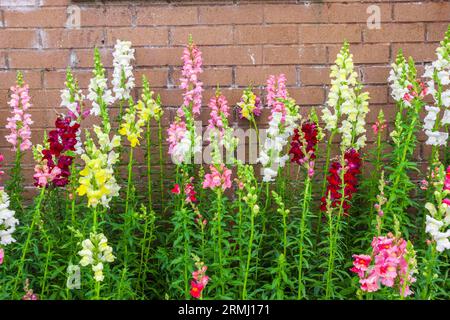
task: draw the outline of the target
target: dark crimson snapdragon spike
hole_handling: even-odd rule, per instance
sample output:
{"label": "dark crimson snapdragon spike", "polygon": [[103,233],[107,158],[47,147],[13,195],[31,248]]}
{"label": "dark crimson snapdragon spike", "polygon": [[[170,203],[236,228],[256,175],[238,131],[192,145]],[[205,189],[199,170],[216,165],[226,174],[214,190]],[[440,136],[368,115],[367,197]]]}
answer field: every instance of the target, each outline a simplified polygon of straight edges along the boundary
{"label": "dark crimson snapdragon spike", "polygon": [[332,208],[336,208],[343,202],[344,215],[348,215],[348,211],[350,208],[350,202],[352,199],[353,195],[357,190],[358,176],[361,172],[360,170],[362,162],[360,155],[355,149],[348,149],[344,155],[345,164],[344,183],[344,199],[342,202],[342,187],[340,174],[341,170],[341,164],[339,160],[333,161],[330,166],[327,178],[328,185],[326,191],[326,196],[322,197],[321,202],[321,211],[326,211],[326,200],[328,195],[330,195]]}

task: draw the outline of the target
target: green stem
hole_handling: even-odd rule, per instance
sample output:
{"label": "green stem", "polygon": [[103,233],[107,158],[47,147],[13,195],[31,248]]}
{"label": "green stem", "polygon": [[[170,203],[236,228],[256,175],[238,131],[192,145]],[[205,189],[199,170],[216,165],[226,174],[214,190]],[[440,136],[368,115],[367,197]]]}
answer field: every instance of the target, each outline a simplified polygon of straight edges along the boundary
{"label": "green stem", "polygon": [[242,299],[246,301],[247,295],[247,289],[246,291],[247,285],[248,277],[251,259],[252,253],[252,249],[254,237],[254,228],[255,230],[254,222],[255,216],[253,212],[251,212],[251,230],[249,242],[248,246],[247,259],[245,270],[243,287],[242,290]]}
{"label": "green stem", "polygon": [[161,213],[162,211],[162,206],[164,202],[164,189],[163,182],[164,174],[163,159],[162,140],[162,132],[161,119],[158,119],[158,135],[159,151],[159,155],[160,183],[160,187],[161,207]]}
{"label": "green stem", "polygon": [[40,215],[40,207],[44,197],[45,191],[45,187],[43,187],[40,192],[34,212],[31,225],[27,235],[27,237],[22,253],[17,274],[15,280],[13,292],[16,293],[17,289],[18,283],[22,275],[25,259],[26,256],[28,252],[28,248],[30,243],[32,234],[33,234],[34,228],[39,219]]}
{"label": "green stem", "polygon": [[[148,190],[148,210],[152,210],[152,190],[151,169],[151,148],[150,121],[148,121],[147,124],[146,138],[147,140],[147,170]],[[162,206],[162,201],[161,204]]]}
{"label": "green stem", "polygon": [[311,179],[307,172],[307,176],[305,182],[305,188],[302,206],[302,209],[300,225],[299,248],[299,253],[298,276],[298,300],[302,299],[305,286],[303,282],[303,260],[304,242],[304,238],[306,230],[305,226],[308,213],[309,209],[309,204],[311,193]]}
{"label": "green stem", "polygon": [[225,292],[224,283],[223,270],[223,266],[222,239],[222,190],[218,188],[217,195],[217,213],[218,235],[218,243],[219,265],[220,276],[221,288],[221,295],[223,296]]}

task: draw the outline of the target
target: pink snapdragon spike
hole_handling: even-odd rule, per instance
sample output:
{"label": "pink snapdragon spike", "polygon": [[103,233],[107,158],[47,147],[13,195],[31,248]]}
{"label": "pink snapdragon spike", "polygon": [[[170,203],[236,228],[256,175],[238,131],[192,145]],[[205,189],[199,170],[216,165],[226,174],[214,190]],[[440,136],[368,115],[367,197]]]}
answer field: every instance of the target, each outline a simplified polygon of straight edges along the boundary
{"label": "pink snapdragon spike", "polygon": [[179,121],[172,122],[167,130],[168,137],[166,141],[170,144],[169,145],[168,153],[173,156],[176,156],[178,161],[182,163],[184,155],[183,153],[177,153],[176,151],[178,146],[182,140],[183,140],[187,133],[187,127],[185,122],[181,120],[177,120]]}
{"label": "pink snapdragon spike", "polygon": [[229,117],[229,109],[227,100],[225,96],[221,94],[217,89],[216,96],[211,98],[208,106],[211,110],[210,114],[210,118],[208,122],[208,128],[213,129],[217,129],[222,137],[223,133],[224,125],[223,121]]}
{"label": "pink snapdragon spike", "polygon": [[4,249],[2,248],[0,248],[0,265],[3,264],[4,258]]}
{"label": "pink snapdragon spike", "polygon": [[57,177],[61,174],[61,170],[58,166],[54,166],[50,171],[50,169],[47,165],[47,160],[42,160],[44,161],[40,164],[36,164],[34,169],[35,171],[34,177],[36,186],[43,187],[47,187],[48,183],[53,181]]}
{"label": "pink snapdragon spike", "polygon": [[[407,249],[407,242],[402,238],[398,239],[389,233],[387,237],[383,236],[374,237],[371,244],[372,248],[372,255],[353,255],[353,266],[350,270],[358,275],[361,290],[367,292],[374,292],[380,289],[381,285],[388,287],[393,287],[398,283],[400,295],[407,296],[413,293],[408,286],[417,280],[412,276],[415,272],[415,260],[412,264],[407,256],[409,253]],[[404,285],[405,278],[408,283]]]}
{"label": "pink snapdragon spike", "polygon": [[5,128],[10,130],[10,134],[5,136],[6,140],[12,145],[14,152],[18,147],[22,152],[30,149],[32,145],[31,140],[31,131],[30,126],[33,122],[30,114],[26,112],[31,106],[29,92],[29,88],[27,84],[24,84],[22,74],[19,72],[17,76],[17,84],[10,88],[11,92],[11,98],[8,103],[12,109],[12,116],[7,118],[8,123]]}
{"label": "pink snapdragon spike", "polygon": [[444,190],[450,190],[450,165],[446,170],[446,174],[444,182]]}
{"label": "pink snapdragon spike", "polygon": [[[180,79],[180,88],[184,90],[183,97],[183,106],[187,108],[192,105],[192,111],[194,115],[200,115],[201,102],[202,98],[203,84],[199,79],[199,74],[203,72],[202,65],[203,64],[201,52],[196,45],[193,44],[191,36],[189,40],[188,46],[184,49],[182,58],[183,62],[182,75]],[[179,108],[177,112],[178,116],[184,116],[183,108]]]}
{"label": "pink snapdragon spike", "polygon": [[286,111],[285,106],[283,102],[279,101],[281,99],[288,99],[288,94],[286,88],[286,78],[284,74],[281,74],[277,77],[273,75],[269,76],[266,89],[267,93],[267,104],[271,109],[271,113],[279,112],[282,113],[282,120],[284,123],[285,119]]}
{"label": "pink snapdragon spike", "polygon": [[209,188],[213,189],[217,188],[221,188],[225,191],[227,188],[231,188],[232,183],[231,182],[231,178],[232,172],[230,169],[226,168],[224,164],[221,164],[219,169],[212,165],[211,164],[210,169],[211,173],[206,174],[203,183],[203,189]]}

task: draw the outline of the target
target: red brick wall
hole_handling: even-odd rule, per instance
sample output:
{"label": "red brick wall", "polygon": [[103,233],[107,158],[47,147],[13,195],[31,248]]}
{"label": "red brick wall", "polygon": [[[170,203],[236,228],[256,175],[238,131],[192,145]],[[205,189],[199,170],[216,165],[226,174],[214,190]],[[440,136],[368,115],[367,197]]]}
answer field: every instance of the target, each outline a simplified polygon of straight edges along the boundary
{"label": "red brick wall", "polygon": [[[351,50],[362,80],[371,96],[371,111],[368,122],[373,122],[381,107],[392,121],[393,111],[386,81],[390,66],[399,48],[416,59],[420,72],[423,64],[434,59],[434,52],[450,21],[450,1],[360,1],[356,0],[338,1],[168,1],[104,1],[36,0],[0,0],[0,42],[0,123],[3,128],[7,114],[8,88],[13,84],[16,71],[23,70],[26,81],[30,84],[33,104],[33,143],[39,143],[42,139],[43,129],[52,127],[55,116],[55,110],[59,110],[59,91],[63,86],[66,66],[72,66],[83,88],[87,87],[93,62],[93,46],[100,46],[106,67],[110,68],[112,63],[111,49],[116,39],[131,40],[136,50],[136,77],[146,74],[156,92],[160,93],[165,107],[176,106],[181,103],[181,91],[177,89],[183,45],[190,33],[203,52],[205,71],[202,77],[206,89],[204,103],[213,95],[215,86],[219,83],[232,106],[238,101],[243,88],[250,83],[261,89],[268,74],[285,73],[288,79],[289,91],[306,113],[309,106],[320,106],[325,102],[329,81],[329,69],[342,42],[346,39],[351,42]],[[368,17],[367,6],[377,4],[381,10],[381,30],[369,30],[366,23]],[[81,29],[66,29],[67,7],[76,4],[81,10]],[[13,156],[5,140],[0,137],[0,151],[9,161]],[[417,159],[423,159],[425,150],[423,144],[416,152]],[[166,125],[174,113],[167,108],[165,119]],[[31,170],[31,154],[26,157],[26,170]],[[16,6],[21,2],[29,2],[28,6]],[[0,128],[0,136],[4,136],[6,130]],[[207,112],[202,118],[207,119]]]}

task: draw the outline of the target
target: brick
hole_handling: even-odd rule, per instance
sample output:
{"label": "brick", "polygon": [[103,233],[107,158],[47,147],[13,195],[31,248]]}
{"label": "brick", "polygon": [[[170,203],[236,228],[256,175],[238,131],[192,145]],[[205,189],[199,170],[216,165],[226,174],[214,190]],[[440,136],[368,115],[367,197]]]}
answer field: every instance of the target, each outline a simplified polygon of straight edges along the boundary
{"label": "brick", "polygon": [[[24,80],[29,86],[29,87],[33,89],[37,88],[41,88],[41,73],[38,71],[26,71],[22,72],[23,76],[24,76]],[[16,83],[16,77],[17,75],[15,71],[0,71],[0,89],[8,89]]]}
{"label": "brick", "polygon": [[191,7],[179,7],[167,6],[159,7],[149,6],[147,7],[139,7],[137,11],[137,25],[141,26],[170,25],[194,25],[198,23],[198,17],[197,8],[193,6]]}
{"label": "brick", "polygon": [[136,27],[132,28],[111,28],[107,29],[107,46],[114,46],[117,39],[131,41],[133,46],[164,46],[168,44],[168,28],[151,28]]}
{"label": "brick", "polygon": [[[204,69],[204,72],[200,75],[200,79],[205,86],[210,86],[214,87],[218,85],[221,86],[230,86],[232,83],[232,69],[227,67],[219,67],[217,68],[208,68]],[[180,82],[179,79],[181,76],[181,71],[182,70],[178,69],[172,74],[172,78],[174,82],[174,85],[179,85]]]}
{"label": "brick", "polygon": [[40,9],[32,8],[27,9],[15,10],[8,10],[4,11],[4,19],[6,27],[19,27],[23,28],[28,27],[37,27],[41,28],[50,27],[64,27],[66,20],[66,8],[38,8]]}
{"label": "brick", "polygon": [[301,66],[300,69],[300,84],[303,85],[320,85],[329,84],[330,82],[330,78],[329,76],[330,72],[330,68],[324,67],[317,67]]}
{"label": "brick", "polygon": [[38,38],[36,30],[24,29],[0,29],[0,37],[1,41],[0,44],[1,48],[15,49],[30,48],[38,48]]}
{"label": "brick", "polygon": [[332,24],[323,24],[318,25],[299,25],[299,43],[341,43],[345,40],[352,42],[361,42],[361,26],[349,24],[345,25],[341,24],[340,25]]}
{"label": "brick", "polygon": [[[65,69],[60,71],[50,71],[44,72],[44,88],[51,89],[62,89],[66,80],[66,73]],[[87,89],[91,76],[92,78],[92,71],[82,71],[72,70],[74,77],[78,82],[79,87],[83,89]]]}
{"label": "brick", "polygon": [[150,84],[150,88],[161,87],[167,86],[168,82],[168,70],[167,68],[147,69],[149,68],[142,69],[144,68],[139,68],[134,71],[134,73],[136,81],[136,86],[141,88],[142,84],[142,76],[145,75]]}
{"label": "brick", "polygon": [[400,44],[392,44],[392,51],[393,55],[397,53],[401,48],[404,55],[408,57],[408,56],[412,56],[415,62],[430,62],[436,59],[435,51],[439,44],[437,43],[421,43],[413,44],[404,43]]}
{"label": "brick", "polygon": [[[390,51],[389,48],[389,44],[366,44],[362,45],[350,45],[350,51],[353,55],[353,59],[355,63],[385,63],[389,62]],[[328,49],[329,50],[328,57],[330,63],[334,63],[337,54],[342,46],[329,46]]]}
{"label": "brick", "polygon": [[203,60],[205,65],[244,65],[261,64],[262,60],[262,46],[230,46],[228,47],[205,47],[201,48],[203,55]]}
{"label": "brick", "polygon": [[[301,3],[297,4],[290,4],[282,5],[278,4],[266,5],[264,8],[265,23],[318,23],[335,22],[339,23],[360,22],[366,22],[369,16],[367,12],[368,5],[350,3],[346,4],[338,3],[334,3],[326,5],[320,4],[310,4]],[[377,4],[380,8],[381,18],[380,16],[382,22],[391,21],[391,6],[388,4]]]}
{"label": "brick", "polygon": [[194,43],[198,45],[216,45],[233,44],[233,31],[232,26],[197,26],[195,27],[175,27],[171,29],[172,35],[172,43],[175,45],[185,45],[188,41],[189,35],[192,35]]}
{"label": "brick", "polygon": [[[94,64],[94,49],[75,49],[71,54],[71,66],[78,68],[93,68]],[[100,49],[100,54],[102,62],[105,68],[112,67],[112,53],[110,49]]]}
{"label": "brick", "polygon": [[182,54],[182,48],[171,48],[136,48],[135,56],[140,66],[178,66],[182,64],[181,58]]}
{"label": "brick", "polygon": [[327,13],[328,11],[325,5],[311,4],[312,5],[298,4],[295,5],[291,4],[282,5],[276,4],[269,4],[264,6],[264,18],[266,23],[312,23],[327,22]]}
{"label": "brick", "polygon": [[132,20],[132,12],[130,7],[120,6],[103,6],[101,7],[82,7],[81,12],[81,26],[85,27],[96,26],[131,26]]}
{"label": "brick", "polygon": [[[53,108],[59,108],[60,96],[60,89],[31,89],[30,94],[32,101],[33,106],[33,110],[51,108],[52,113],[56,115],[56,114]],[[38,121],[45,122],[48,117],[48,121],[53,121],[56,117],[45,115],[44,114],[39,116],[43,119]],[[34,120],[37,120],[36,116]]]}
{"label": "brick", "polygon": [[47,29],[42,32],[42,40],[44,48],[91,48],[97,46],[102,46],[105,42],[104,32],[100,29]]}
{"label": "brick", "polygon": [[415,22],[420,21],[443,21],[447,22],[450,21],[450,2],[446,1],[442,2],[431,2],[409,3],[398,3],[394,5],[394,20],[399,21],[411,21]]}
{"label": "brick", "polygon": [[32,69],[41,69],[46,68],[50,69],[61,68],[66,68],[69,64],[69,51],[65,50],[40,50],[38,51],[12,51],[8,53],[9,57],[9,63],[11,68]]}
{"label": "brick", "polygon": [[263,22],[263,7],[258,4],[253,5],[237,5],[217,6],[203,6],[199,8],[199,23],[202,24],[255,24]]}
{"label": "brick", "polygon": [[296,70],[294,66],[275,66],[271,67],[263,66],[257,66],[239,67],[239,65],[236,69],[236,84],[239,86],[245,87],[249,85],[258,86],[262,85],[266,85],[266,82],[269,75],[282,73],[286,75],[287,81],[287,85],[296,85]]}
{"label": "brick", "polygon": [[298,43],[298,30],[297,26],[293,25],[279,25],[259,26],[250,26],[235,26],[235,44],[264,44],[268,43],[273,44],[294,44]]}
{"label": "brick", "polygon": [[420,23],[408,24],[402,24],[397,23],[393,24],[382,24],[380,29],[371,29],[365,28],[363,32],[364,38],[364,42],[381,42],[385,43],[390,42],[421,42],[425,40],[425,29],[424,24]]}
{"label": "brick", "polygon": [[1,52],[0,50],[0,69],[2,69],[6,68],[6,54],[5,52]]}
{"label": "brick", "polygon": [[263,64],[317,64],[326,62],[326,48],[323,46],[292,46],[288,47],[284,46],[264,46],[264,55]]}
{"label": "brick", "polygon": [[39,6],[66,6],[70,5],[72,1],[70,0],[40,0],[39,2]]}
{"label": "brick", "polygon": [[426,29],[427,29],[427,33],[426,40],[429,41],[441,41],[444,37],[446,30],[447,32],[448,27],[448,23],[433,23],[431,24],[427,24]]}
{"label": "brick", "polygon": [[300,88],[288,88],[291,97],[295,99],[298,105],[320,105],[324,103],[325,99],[325,93],[323,88],[319,87],[302,87]]}
{"label": "brick", "polygon": [[386,103],[387,103],[388,92],[388,88],[385,86],[364,86],[364,91],[368,91],[369,93],[370,98],[369,103],[377,104]]}
{"label": "brick", "polygon": [[[373,12],[367,12],[368,8],[368,4],[362,4],[350,3],[346,4],[338,3],[334,3],[329,5],[327,17],[327,22],[340,23],[352,23],[359,22],[366,23],[368,18]],[[381,22],[386,22],[391,21],[391,4],[382,4],[378,3],[376,4],[380,9],[380,16]]]}
{"label": "brick", "polygon": [[363,79],[363,83],[368,84],[385,84],[387,83],[387,79],[391,68],[390,67],[378,66],[364,66],[363,68],[362,66]]}

